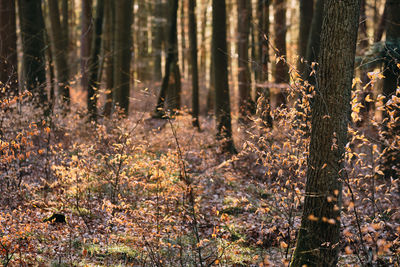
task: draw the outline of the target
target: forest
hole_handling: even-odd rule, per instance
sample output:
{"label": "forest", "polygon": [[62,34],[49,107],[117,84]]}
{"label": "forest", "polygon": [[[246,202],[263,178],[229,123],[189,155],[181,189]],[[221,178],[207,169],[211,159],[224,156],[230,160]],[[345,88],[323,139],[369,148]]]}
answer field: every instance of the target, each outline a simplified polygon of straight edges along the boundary
{"label": "forest", "polygon": [[400,266],[400,0],[0,0],[0,265],[5,266],[197,266],[259,266],[321,267],[338,266]]}

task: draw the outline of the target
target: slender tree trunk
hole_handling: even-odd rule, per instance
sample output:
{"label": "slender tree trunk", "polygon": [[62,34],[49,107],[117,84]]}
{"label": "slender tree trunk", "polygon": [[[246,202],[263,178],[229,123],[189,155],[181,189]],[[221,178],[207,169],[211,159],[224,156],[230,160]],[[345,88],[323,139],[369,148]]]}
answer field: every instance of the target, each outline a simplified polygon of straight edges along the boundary
{"label": "slender tree trunk", "polygon": [[186,57],[187,53],[186,35],[185,31],[186,27],[185,19],[186,15],[185,8],[185,2],[187,1],[181,1],[180,10],[180,24],[181,44],[181,65],[182,73],[183,77],[186,77],[186,68],[187,68],[185,60],[186,60],[187,56]]}
{"label": "slender tree trunk", "polygon": [[154,31],[153,51],[154,59],[154,80],[159,82],[162,78],[162,51],[165,38],[166,19],[165,12],[167,8],[163,0],[156,0],[155,7],[155,15],[153,19]]}
{"label": "slender tree trunk", "polygon": [[272,121],[270,105],[270,91],[268,87],[262,84],[268,81],[269,77],[269,70],[268,66],[269,58],[269,14],[270,0],[258,0],[258,7],[259,31],[259,61],[260,65],[257,84],[256,88],[256,92],[257,112],[261,118],[263,122],[266,127],[272,127],[273,122]]}
{"label": "slender tree trunk", "polygon": [[[400,1],[394,0],[387,0],[386,4],[387,10],[386,35],[385,50],[385,59],[383,76],[385,76],[383,83],[383,94],[386,98],[385,101],[386,105],[392,97],[396,95],[396,91],[400,83],[400,71],[398,65],[400,61],[400,9]],[[400,163],[400,158],[399,147],[395,145],[400,131],[400,123],[398,119],[400,115],[400,107],[392,105],[389,109],[387,106],[383,113],[384,121],[383,120],[385,142],[383,154],[384,176],[388,179],[396,179],[399,177]]]}
{"label": "slender tree trunk", "polygon": [[18,95],[18,69],[17,46],[16,19],[16,9],[14,0],[0,0],[0,69],[0,81],[6,90],[5,94],[0,91],[0,97],[5,95],[7,96]]}
{"label": "slender tree trunk", "polygon": [[102,39],[101,38],[103,26],[104,12],[104,0],[97,0],[96,12],[96,16],[94,22],[94,26],[92,42],[91,48],[91,55],[89,61],[89,77],[88,86],[87,105],[91,121],[96,121],[97,117],[97,100],[98,96],[96,92],[99,88],[100,84],[99,77],[99,58],[101,46]]}
{"label": "slender tree trunk", "polygon": [[[284,83],[289,83],[289,71],[288,66],[286,62],[286,34],[287,30],[286,21],[286,5],[285,0],[274,0],[274,12],[275,10],[274,16],[275,24],[274,22],[275,40],[275,46],[277,50],[277,57],[283,58],[277,62],[275,72],[275,83],[279,84]],[[277,94],[276,99],[277,106],[286,105],[286,95],[283,91]]]}
{"label": "slender tree trunk", "polygon": [[63,37],[64,45],[66,48],[67,54],[69,50],[69,8],[68,1],[70,0],[62,0],[61,4],[61,8],[62,18],[61,25]]}
{"label": "slender tree trunk", "polygon": [[114,41],[114,71],[113,75],[114,77],[114,106],[119,106],[123,111],[125,115],[128,115],[129,109],[130,83],[131,50],[132,37],[131,34],[131,27],[133,15],[133,0],[119,0],[115,2],[115,18]]}
{"label": "slender tree trunk", "polygon": [[298,69],[299,73],[303,73],[304,69],[304,64],[303,60],[306,60],[307,49],[307,45],[309,37],[312,21],[314,9],[314,0],[300,0],[300,17],[299,40],[298,47],[299,51],[298,51],[300,59],[298,65]]}
{"label": "slender tree trunk", "polygon": [[226,5],[225,0],[212,0],[212,6],[213,10],[212,19],[212,47],[214,71],[213,73],[215,86],[215,109],[217,129],[217,139],[222,140],[222,151],[227,152],[235,152],[235,149],[232,137],[232,132],[230,108],[230,101],[228,79],[227,39],[226,24]]}
{"label": "slender tree trunk", "polygon": [[199,119],[199,88],[198,69],[198,65],[197,42],[197,29],[196,12],[195,14],[196,8],[196,0],[189,0],[189,35],[190,45],[191,61],[192,83],[192,108],[193,126],[200,128]]}
{"label": "slender tree trunk", "polygon": [[106,101],[104,107],[104,116],[109,117],[112,112],[113,93],[114,87],[114,79],[113,75],[114,71],[114,37],[115,12],[115,7],[113,1],[114,0],[105,0],[105,19],[104,26],[105,32],[104,37],[105,63],[106,67],[105,68],[106,78],[105,82],[106,92]]}
{"label": "slender tree trunk", "polygon": [[342,187],[340,180],[345,180],[344,157],[347,140],[352,83],[360,6],[360,0],[339,1],[335,0],[326,0],[324,11],[325,14],[322,29],[319,61],[320,65],[318,73],[318,93],[315,97],[312,109],[312,127],[304,205],[302,220],[295,251],[291,266],[337,266],[339,248],[340,218]]}
{"label": "slender tree trunk", "polygon": [[44,40],[45,28],[41,5],[41,0],[19,0],[18,3],[19,20],[20,24],[23,55],[23,73],[25,78],[26,88],[34,94],[37,99],[37,103],[46,106],[47,104],[47,94],[45,88],[46,79],[45,62],[45,44]]}
{"label": "slender tree trunk", "polygon": [[312,71],[311,67],[312,63],[317,61],[317,58],[319,54],[320,44],[320,38],[322,26],[323,18],[323,12],[324,4],[326,0],[316,0],[315,9],[312,21],[312,23],[307,44],[306,60],[307,66],[304,72],[303,79],[308,80],[310,84],[315,85],[315,77],[313,74],[310,78],[310,74]]}
{"label": "slender tree trunk", "polygon": [[384,10],[382,15],[379,21],[378,26],[374,34],[374,42],[378,42],[382,40],[382,37],[386,27],[387,15],[387,4],[388,2],[386,0]]}
{"label": "slender tree trunk", "polygon": [[[360,76],[361,84],[363,92],[361,94],[360,98],[362,106],[360,110],[361,120],[359,123],[361,124],[369,121],[369,113],[373,106],[371,102],[366,101],[367,96],[370,96],[372,100],[371,94],[372,94],[370,85],[368,85],[370,79],[369,78],[366,70],[360,70]],[[366,4],[366,0],[361,0],[360,18],[359,31],[359,37],[358,54],[362,56],[367,50],[369,46],[369,41],[367,27]]]}
{"label": "slender tree trunk", "polygon": [[253,110],[254,103],[251,98],[251,81],[249,65],[249,58],[248,54],[249,46],[250,22],[250,9],[249,5],[252,4],[247,0],[238,0],[237,4],[238,20],[238,41],[237,45],[238,53],[238,71],[239,93],[239,113],[242,120],[246,118]]}
{"label": "slender tree trunk", "polygon": [[[175,110],[180,108],[180,75],[178,61],[177,29],[177,24],[178,0],[170,0],[170,8],[169,29],[168,40],[167,47],[168,45],[167,57],[165,65],[165,71],[157,104],[154,116],[157,117],[162,117],[164,113],[164,104],[166,99],[168,108],[172,112]],[[173,75],[173,77],[169,76]]]}
{"label": "slender tree trunk", "polygon": [[63,38],[63,34],[60,19],[60,15],[58,3],[58,0],[48,0],[49,9],[49,13],[51,34],[52,45],[53,44],[56,69],[58,83],[59,93],[63,103],[69,105],[70,101],[69,82],[68,83],[69,72],[68,65],[67,61],[68,51],[67,47],[65,47],[65,43]]}
{"label": "slender tree trunk", "polygon": [[92,20],[92,0],[82,0],[81,26],[81,76],[82,74],[81,82],[82,88],[87,88],[88,84],[88,73],[87,75],[88,67],[88,61],[90,56],[92,33],[93,29]]}

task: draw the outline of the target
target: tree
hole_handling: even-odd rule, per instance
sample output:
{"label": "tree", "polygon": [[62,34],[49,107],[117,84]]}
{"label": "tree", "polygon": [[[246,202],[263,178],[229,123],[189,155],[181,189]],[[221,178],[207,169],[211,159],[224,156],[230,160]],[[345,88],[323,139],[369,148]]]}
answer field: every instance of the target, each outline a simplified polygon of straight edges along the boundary
{"label": "tree", "polygon": [[196,12],[195,14],[196,8],[196,0],[189,0],[189,35],[190,47],[191,61],[192,83],[192,108],[193,126],[200,128],[199,119],[199,88],[198,67],[198,63],[197,46],[198,48],[197,39],[197,31]]}
{"label": "tree", "polygon": [[83,88],[87,88],[88,84],[88,77],[87,73],[88,67],[88,62],[90,55],[93,26],[92,23],[92,0],[82,0],[81,26],[81,50],[80,48],[81,54],[81,84]]}
{"label": "tree", "polygon": [[[275,22],[274,24],[275,40],[275,44],[277,57],[283,58],[277,62],[275,70],[275,83],[279,84],[284,83],[289,83],[289,71],[288,66],[286,62],[286,34],[287,30],[286,21],[286,0],[276,0],[272,3],[274,3],[274,12],[275,10],[274,17]],[[282,105],[286,105],[286,98],[285,93],[281,92],[277,94],[277,99],[276,101],[278,106]]]}
{"label": "tree", "polygon": [[115,17],[114,40],[114,71],[113,75],[114,89],[114,106],[119,106],[123,111],[125,115],[128,115],[129,109],[130,83],[131,48],[132,39],[131,34],[131,29],[133,10],[133,0],[120,0],[114,2],[115,6]]}
{"label": "tree", "polygon": [[315,9],[313,17],[307,45],[306,60],[307,66],[304,72],[303,77],[304,80],[308,80],[310,84],[315,85],[315,77],[314,75],[310,77],[311,69],[311,63],[316,62],[319,54],[320,44],[320,38],[323,20],[323,16],[324,4],[326,0],[317,0],[315,5]]}
{"label": "tree", "polygon": [[360,6],[360,0],[339,1],[335,0],[326,0],[321,37],[321,48],[319,56],[319,65],[317,91],[312,109],[312,126],[304,205],[302,219],[293,260],[290,266],[333,266],[337,264],[339,248],[340,216],[342,188],[340,180],[344,180],[346,175],[344,168],[344,156],[347,140],[352,83]]}
{"label": "tree", "polygon": [[257,14],[259,22],[259,59],[260,67],[257,73],[256,99],[257,105],[257,110],[262,120],[267,127],[272,127],[272,119],[270,111],[270,91],[267,86],[263,85],[268,79],[269,73],[268,75],[269,49],[269,24],[270,26],[269,18],[269,14],[270,0],[258,0]]}
{"label": "tree", "polygon": [[180,93],[181,89],[180,76],[180,72],[178,62],[178,56],[177,33],[177,24],[178,0],[170,0],[170,8],[169,27],[168,40],[167,44],[168,48],[164,75],[161,87],[154,116],[157,117],[162,117],[164,114],[164,104],[166,99],[168,108],[172,112],[180,108]]}
{"label": "tree", "polygon": [[228,79],[228,70],[226,30],[226,5],[225,0],[212,0],[212,41],[213,67],[213,76],[215,88],[215,110],[217,129],[217,139],[222,140],[222,151],[227,152],[235,152],[235,149],[232,137],[232,132],[230,108],[230,103]]}
{"label": "tree", "polygon": [[[314,7],[314,0],[300,0],[300,11],[299,9],[300,17],[299,33],[298,48],[298,53],[300,58],[306,59],[307,49],[307,44],[309,37],[310,30],[313,17]],[[304,65],[300,59],[298,66],[299,73],[303,73]]]}
{"label": "tree", "polygon": [[244,0],[237,0],[238,20],[238,38],[237,42],[238,56],[238,71],[239,93],[239,112],[242,119],[246,118],[253,109],[254,104],[251,98],[251,81],[249,65],[249,57],[248,53],[249,45],[250,23],[250,15],[251,7],[250,9],[251,2]]}
{"label": "tree", "polygon": [[68,49],[65,44],[64,36],[61,25],[60,18],[60,13],[58,4],[58,0],[49,0],[48,3],[49,9],[50,27],[51,33],[50,35],[52,42],[54,54],[53,52],[56,68],[56,74],[58,82],[59,94],[61,98],[63,103],[69,105],[70,101],[69,82],[69,72],[67,59]]}
{"label": "tree", "polygon": [[27,89],[37,96],[37,103],[40,103],[45,106],[47,102],[47,94],[45,90],[46,77],[45,64],[45,44],[44,40],[45,30],[45,26],[41,6],[41,0],[19,0],[18,3],[19,18],[23,53],[23,60],[22,64],[23,68],[24,81]]}
{"label": "tree", "polygon": [[[396,95],[397,88],[400,84],[400,72],[399,68],[400,60],[400,1],[392,0],[387,0],[386,5],[387,10],[386,33],[384,70],[383,93],[386,105],[392,97]],[[384,118],[384,128],[385,144],[383,153],[384,165],[384,173],[386,178],[391,178],[395,179],[399,176],[398,172],[400,168],[400,157],[398,149],[391,147],[400,131],[400,123],[398,120],[400,113],[400,109],[397,107],[386,108],[383,114]],[[389,123],[391,116],[397,119],[393,123]]]}
{"label": "tree", "polygon": [[99,57],[102,39],[101,38],[103,26],[104,12],[104,0],[97,0],[96,13],[96,18],[95,16],[93,35],[91,49],[91,55],[89,61],[89,77],[88,86],[87,105],[91,120],[96,121],[97,113],[97,95],[96,91],[99,86]]}
{"label": "tree", "polygon": [[15,0],[0,0],[0,68],[0,82],[2,83],[0,89],[0,96],[4,95],[2,92],[4,85],[6,90],[5,95],[16,95],[18,92],[18,70],[17,47],[16,20]]}
{"label": "tree", "polygon": [[154,35],[152,45],[153,43],[154,65],[154,80],[159,81],[162,79],[162,54],[163,44],[165,44],[165,39],[166,25],[165,20],[166,22],[166,10],[168,10],[165,3],[161,0],[156,0],[154,9],[153,28]]}
{"label": "tree", "polygon": [[104,106],[104,110],[103,114],[108,117],[111,115],[112,109],[113,96],[114,80],[113,76],[114,70],[114,48],[113,50],[114,44],[114,40],[115,8],[113,0],[105,0],[104,33],[104,43],[105,65],[105,75],[106,101]]}

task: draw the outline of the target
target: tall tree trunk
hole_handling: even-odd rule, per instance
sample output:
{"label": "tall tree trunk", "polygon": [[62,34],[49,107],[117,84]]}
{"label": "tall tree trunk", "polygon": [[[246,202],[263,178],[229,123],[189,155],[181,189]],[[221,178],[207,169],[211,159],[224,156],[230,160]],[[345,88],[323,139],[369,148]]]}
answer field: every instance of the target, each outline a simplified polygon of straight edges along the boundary
{"label": "tall tree trunk", "polygon": [[20,24],[23,56],[23,68],[24,80],[26,84],[26,88],[34,94],[37,98],[37,102],[43,105],[47,105],[47,94],[45,88],[46,79],[45,62],[45,44],[44,40],[45,30],[45,26],[41,6],[41,0],[18,0],[18,6],[19,20]]}
{"label": "tall tree trunk", "polygon": [[[400,1],[394,0],[387,0],[386,4],[387,10],[386,35],[385,50],[385,59],[383,76],[385,76],[383,83],[383,94],[386,98],[385,99],[386,104],[392,97],[396,95],[396,91],[400,83],[400,71],[398,65],[400,61]],[[387,179],[391,178],[396,179],[399,177],[400,165],[400,158],[399,147],[394,144],[400,132],[400,123],[398,119],[400,115],[400,107],[391,105],[393,106],[390,108],[386,108],[383,114],[384,116],[384,130],[385,144],[383,154],[384,174]],[[394,121],[391,117],[396,118]]]}
{"label": "tall tree trunk", "polygon": [[113,72],[114,80],[114,104],[122,109],[125,115],[128,115],[129,109],[130,83],[131,48],[132,39],[131,32],[131,28],[133,12],[133,0],[119,0],[115,2],[115,18],[114,41],[114,74]]}
{"label": "tall tree trunk", "polygon": [[115,12],[115,7],[113,1],[114,0],[105,0],[105,14],[104,31],[105,29],[104,38],[104,42],[105,66],[106,64],[105,70],[106,78],[105,82],[106,92],[106,101],[104,107],[104,116],[109,117],[112,111],[113,94],[114,86],[114,79],[113,75],[114,71],[114,37]]}
{"label": "tall tree trunk", "polygon": [[[366,122],[368,122],[369,118],[369,113],[372,108],[373,104],[366,100],[368,95],[372,94],[371,90],[371,86],[368,84],[370,80],[367,74],[367,71],[361,69],[360,74],[361,84],[363,92],[361,94],[360,98],[362,106],[360,110],[361,120],[359,124]],[[366,0],[361,0],[360,18],[359,31],[359,37],[358,54],[362,56],[367,50],[369,46],[369,41],[367,27],[366,4]]]}
{"label": "tall tree trunk", "polygon": [[299,73],[303,73],[304,68],[304,64],[303,60],[306,60],[307,49],[307,45],[309,37],[312,21],[314,9],[314,0],[300,0],[300,22],[299,35],[298,52],[300,59],[298,65],[298,69]]}
{"label": "tall tree trunk", "polygon": [[0,97],[6,95],[6,96],[17,95],[18,93],[18,70],[17,47],[16,19],[15,0],[0,0],[0,70],[0,81],[4,87],[6,91],[4,95],[1,89],[0,92]]}
{"label": "tall tree trunk", "polygon": [[214,71],[213,73],[215,88],[215,110],[217,129],[217,139],[222,140],[222,151],[227,152],[235,152],[235,149],[232,137],[232,133],[229,89],[228,78],[227,40],[226,23],[226,5],[225,0],[212,0],[212,47]]}
{"label": "tall tree trunk", "polygon": [[180,10],[180,25],[181,45],[181,68],[183,77],[186,77],[186,64],[185,59],[186,61],[187,55],[186,35],[185,28],[186,30],[185,16],[186,18],[185,6],[185,2],[187,1],[181,1]]}
{"label": "tall tree trunk", "polygon": [[154,31],[153,44],[154,66],[154,80],[159,82],[162,78],[162,51],[165,38],[166,39],[165,35],[166,21],[165,11],[167,8],[163,0],[156,0],[155,7],[155,15],[153,19]]}
{"label": "tall tree trunk", "polygon": [[316,62],[319,54],[320,46],[320,38],[323,20],[323,14],[324,4],[326,0],[316,0],[315,9],[312,21],[312,23],[307,44],[306,61],[307,65],[303,77],[304,80],[308,80],[310,84],[315,85],[315,77],[314,75],[310,77],[310,73],[312,72],[311,63]]}
{"label": "tall tree trunk", "polygon": [[67,54],[69,50],[69,8],[68,1],[70,0],[62,0],[61,4],[61,8],[62,18],[61,25],[63,37],[64,45],[66,48]]}
{"label": "tall tree trunk", "polygon": [[320,67],[318,73],[318,93],[314,98],[314,104],[312,108],[312,128],[308,164],[306,188],[302,220],[295,251],[291,266],[337,266],[339,248],[340,218],[342,187],[340,180],[345,180],[344,160],[345,148],[347,140],[352,83],[360,6],[360,0],[339,1],[335,0],[326,0],[321,38],[321,48],[319,58]]}
{"label": "tall tree trunk", "polygon": [[196,12],[195,14],[196,8],[196,0],[189,0],[189,33],[190,47],[191,61],[192,83],[192,108],[193,126],[200,128],[199,119],[199,88],[198,69],[197,38],[197,31]]}
{"label": "tall tree trunk", "polygon": [[70,101],[69,82],[68,83],[69,72],[67,60],[68,50],[64,42],[60,19],[60,15],[58,3],[58,0],[48,0],[49,9],[49,13],[51,34],[51,38],[54,50],[55,63],[58,83],[59,92],[59,96],[61,96],[63,103],[69,105]]}
{"label": "tall tree trunk", "polygon": [[91,55],[89,61],[89,77],[88,86],[87,105],[91,121],[96,121],[97,117],[97,100],[98,96],[96,92],[99,89],[100,83],[98,75],[99,75],[99,58],[101,46],[101,38],[103,26],[104,12],[104,0],[97,0],[96,12],[96,16],[94,22],[94,26],[92,42],[91,48]]}
{"label": "tall tree trunk", "polygon": [[92,23],[92,0],[82,0],[81,26],[81,82],[82,88],[87,88],[88,84],[88,73],[87,75],[88,67],[88,62],[90,55],[93,26]]}
{"label": "tall tree trunk", "polygon": [[[378,42],[382,40],[382,38],[384,31],[386,27],[387,15],[387,4],[388,2],[386,0],[383,13],[379,21],[378,25],[375,29],[374,38],[374,42]],[[379,11],[375,12],[378,13],[378,12]]]}
{"label": "tall tree trunk", "polygon": [[149,51],[148,42],[148,25],[147,21],[149,13],[149,4],[145,1],[139,1],[138,5],[139,5],[137,16],[136,18],[138,27],[137,28],[136,35],[134,35],[138,38],[134,40],[138,43],[137,54],[137,60],[135,60],[137,68],[137,79],[141,81],[147,81],[150,74],[148,66],[149,66],[148,49]]}
{"label": "tall tree trunk", "polygon": [[[177,24],[178,0],[170,0],[169,4],[170,4],[169,30],[167,47],[168,45],[167,57],[165,65],[165,71],[157,104],[154,116],[157,117],[162,117],[164,113],[164,104],[166,99],[168,108],[172,112],[175,110],[180,108],[180,74],[178,62],[178,55],[177,32]],[[169,76],[173,75],[173,77]]]}
{"label": "tall tree trunk", "polygon": [[[277,62],[275,70],[275,83],[280,84],[289,82],[289,71],[288,66],[286,62],[286,34],[287,30],[286,21],[286,0],[274,0],[274,16],[275,24],[274,22],[275,42],[275,46],[277,50],[277,57],[283,58]],[[277,94],[276,99],[277,106],[286,105],[286,95],[283,91]]]}
{"label": "tall tree trunk", "polygon": [[254,104],[251,98],[251,81],[249,65],[249,57],[248,53],[249,47],[250,21],[250,12],[251,10],[249,6],[252,3],[247,0],[237,0],[238,24],[238,41],[237,45],[238,55],[238,72],[239,94],[239,110],[240,118],[244,119],[251,113],[253,113],[253,108]]}
{"label": "tall tree trunk", "polygon": [[258,5],[257,12],[258,10],[259,28],[259,61],[260,65],[257,84],[256,89],[256,94],[257,112],[261,118],[263,122],[266,127],[272,127],[272,121],[270,105],[270,91],[268,87],[262,84],[268,81],[269,71],[268,65],[269,59],[269,28],[270,24],[269,19],[269,14],[270,0],[258,0]]}

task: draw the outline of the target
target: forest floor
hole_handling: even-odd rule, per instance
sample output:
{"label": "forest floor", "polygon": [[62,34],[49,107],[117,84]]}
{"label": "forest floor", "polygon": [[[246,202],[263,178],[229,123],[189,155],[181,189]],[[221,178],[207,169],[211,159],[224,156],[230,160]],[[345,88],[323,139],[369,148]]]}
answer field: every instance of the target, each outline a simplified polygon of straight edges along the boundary
{"label": "forest floor", "polygon": [[[96,125],[87,123],[87,118],[77,111],[65,116],[54,116],[51,121],[33,123],[28,109],[2,121],[5,136],[19,145],[14,147],[15,157],[2,162],[0,194],[0,259],[4,265],[55,266],[286,266],[290,261],[300,223],[305,180],[308,138],[301,138],[302,133],[292,125],[289,119],[294,118],[291,111],[285,111],[273,129],[264,129],[257,120],[235,125],[234,138],[239,153],[235,155],[222,154],[215,139],[214,121],[210,118],[201,117],[201,132],[191,126],[191,116],[184,114],[170,120],[151,119],[149,111],[137,112],[128,119],[105,120]],[[385,181],[375,177],[375,158],[368,153],[373,144],[366,137],[358,133],[347,164],[349,178],[344,187],[339,266],[357,266],[372,261],[381,266],[399,266],[400,236],[399,181]]]}

